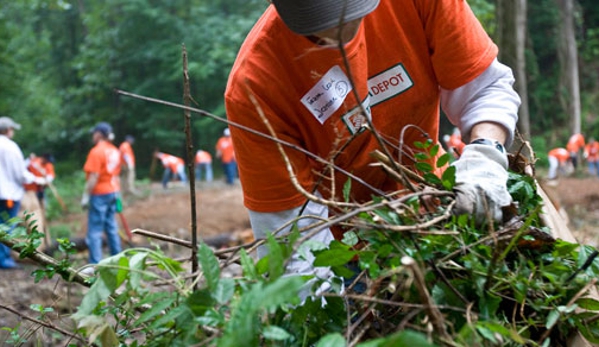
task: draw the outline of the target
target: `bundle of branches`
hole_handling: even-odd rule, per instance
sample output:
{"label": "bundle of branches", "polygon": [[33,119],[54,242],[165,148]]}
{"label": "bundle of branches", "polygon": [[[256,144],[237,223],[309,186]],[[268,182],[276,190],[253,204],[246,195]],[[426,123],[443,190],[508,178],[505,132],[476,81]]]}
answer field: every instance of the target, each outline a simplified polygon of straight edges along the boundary
{"label": "bundle of branches", "polygon": [[[444,346],[578,346],[586,343],[578,334],[595,343],[599,343],[599,302],[595,294],[599,266],[596,249],[554,238],[542,215],[544,201],[538,193],[535,179],[524,172],[527,163],[522,155],[512,155],[508,188],[515,203],[504,211],[506,224],[476,225],[469,215],[453,216],[451,212],[454,200],[452,194],[445,194],[454,184],[450,169],[440,179],[432,174],[430,165],[417,165],[423,172],[416,174],[404,168],[402,172],[388,171],[398,179],[415,181],[412,192],[391,200],[382,199],[360,209],[360,213],[342,222],[352,230],[345,234],[342,242],[336,242],[329,249],[317,252],[315,264],[332,267],[337,274],[352,278],[353,282],[342,297],[351,300],[350,310],[351,322],[344,333],[352,341],[380,337],[411,331],[426,337],[421,340]],[[357,277],[347,270],[347,262],[356,262],[362,271]],[[380,153],[376,155],[387,168],[391,168],[390,159]],[[430,141],[419,146],[434,153],[438,150]],[[351,248],[362,242],[361,250]],[[444,159],[438,166],[446,164]]]}

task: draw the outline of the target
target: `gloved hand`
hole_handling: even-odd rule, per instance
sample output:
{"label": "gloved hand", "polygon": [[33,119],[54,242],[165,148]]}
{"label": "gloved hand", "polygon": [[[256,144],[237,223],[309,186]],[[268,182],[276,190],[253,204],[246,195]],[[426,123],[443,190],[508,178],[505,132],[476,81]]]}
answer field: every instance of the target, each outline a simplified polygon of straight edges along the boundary
{"label": "gloved hand", "polygon": [[46,185],[47,183],[47,181],[45,177],[36,177],[38,176],[34,177],[34,181],[33,182],[38,185]]}
{"label": "gloved hand", "polygon": [[89,203],[90,197],[88,192],[87,191],[83,193],[81,200],[81,205],[82,209],[87,209],[89,205]]}
{"label": "gloved hand", "polygon": [[496,221],[502,221],[502,207],[507,206],[511,203],[512,199],[507,189],[508,174],[507,170],[508,162],[507,155],[501,145],[503,152],[494,145],[480,144],[470,144],[465,147],[461,156],[452,164],[456,169],[455,175],[456,181],[454,188],[456,195],[456,204],[453,211],[455,215],[468,214],[473,215],[477,224],[482,225],[487,219],[487,212]]}

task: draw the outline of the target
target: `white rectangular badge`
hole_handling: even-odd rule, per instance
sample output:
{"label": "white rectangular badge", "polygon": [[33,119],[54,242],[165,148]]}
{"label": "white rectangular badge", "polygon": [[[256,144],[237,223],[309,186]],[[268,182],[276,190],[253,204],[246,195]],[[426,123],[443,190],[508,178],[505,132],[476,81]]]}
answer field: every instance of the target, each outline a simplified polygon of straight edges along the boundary
{"label": "white rectangular badge", "polygon": [[336,111],[340,108],[348,94],[353,89],[348,78],[340,67],[336,65],[329,70],[312,88],[308,93],[303,96],[301,101],[304,105],[314,116],[318,121],[322,124]]}
{"label": "white rectangular badge", "polygon": [[405,91],[413,86],[413,82],[401,63],[373,77],[368,80],[369,94],[371,98],[371,107]]}

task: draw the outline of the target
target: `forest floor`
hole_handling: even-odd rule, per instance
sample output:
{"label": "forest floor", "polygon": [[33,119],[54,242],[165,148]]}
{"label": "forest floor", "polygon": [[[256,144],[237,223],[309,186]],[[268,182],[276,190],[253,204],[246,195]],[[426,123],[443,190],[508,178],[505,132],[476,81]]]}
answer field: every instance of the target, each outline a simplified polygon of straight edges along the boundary
{"label": "forest floor", "polygon": [[[20,333],[42,334],[31,330],[33,325],[3,307],[7,307],[23,315],[34,318],[40,314],[30,309],[32,303],[54,308],[52,321],[63,326],[70,324],[67,317],[63,322],[61,317],[75,310],[84,289],[77,284],[67,285],[59,277],[35,283],[30,273],[38,267],[34,263],[24,260],[19,262],[21,266],[19,270],[0,271],[0,328],[11,327],[21,324]],[[165,190],[157,183],[141,188],[142,196],[134,199],[125,198],[123,215],[131,229],[139,228],[183,239],[190,240],[190,201],[188,187],[172,184]],[[199,236],[208,240],[216,240],[219,236],[229,241],[236,242],[240,235],[247,235],[250,229],[249,218],[242,202],[242,193],[239,184],[228,186],[218,180],[210,184],[200,183],[196,191],[197,215]],[[580,243],[599,246],[599,178],[585,176],[581,174],[577,177],[561,178],[555,186],[542,183],[545,190],[568,214],[570,229]],[[69,225],[74,238],[84,239],[86,227],[86,212],[77,207],[51,224]],[[87,252],[79,252],[73,260],[79,267],[86,264]],[[0,333],[0,346],[10,341],[11,335],[9,330],[3,329]],[[133,240],[135,246],[149,245],[148,240],[136,235]],[[128,247],[124,241],[123,247]],[[52,345],[42,343],[38,345]]]}

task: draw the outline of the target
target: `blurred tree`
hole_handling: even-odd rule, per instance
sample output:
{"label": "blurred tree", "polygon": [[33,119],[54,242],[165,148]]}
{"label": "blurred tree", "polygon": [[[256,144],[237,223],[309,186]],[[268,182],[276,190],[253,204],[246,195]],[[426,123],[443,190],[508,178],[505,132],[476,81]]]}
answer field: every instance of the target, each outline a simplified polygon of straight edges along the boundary
{"label": "blurred tree", "polygon": [[530,128],[530,121],[528,103],[528,94],[526,68],[526,58],[525,54],[527,31],[526,21],[527,5],[527,0],[498,0],[497,5],[497,42],[500,48],[499,53],[499,60],[511,67],[514,73],[515,81],[514,87],[520,95],[522,102],[519,111],[518,129],[525,138],[529,138],[531,133]]}
{"label": "blurred tree", "polygon": [[560,92],[559,94],[562,105],[571,119],[570,130],[572,134],[581,133],[581,109],[577,43],[575,32],[575,15],[574,0],[556,0],[560,10],[560,27],[558,39],[558,55],[560,62]]}

